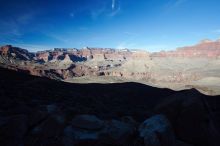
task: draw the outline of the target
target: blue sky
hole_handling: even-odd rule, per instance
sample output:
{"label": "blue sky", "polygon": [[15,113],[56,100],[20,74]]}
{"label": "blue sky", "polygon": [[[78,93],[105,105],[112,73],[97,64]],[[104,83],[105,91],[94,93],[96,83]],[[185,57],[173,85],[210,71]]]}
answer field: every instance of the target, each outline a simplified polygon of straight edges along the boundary
{"label": "blue sky", "polygon": [[145,49],[149,51],[168,50],[183,46],[194,44],[203,39],[209,38],[214,40],[220,37],[220,0],[0,0],[0,45],[10,44],[26,48],[32,51],[48,49],[56,47],[81,48],[86,46],[93,47],[116,48]]}

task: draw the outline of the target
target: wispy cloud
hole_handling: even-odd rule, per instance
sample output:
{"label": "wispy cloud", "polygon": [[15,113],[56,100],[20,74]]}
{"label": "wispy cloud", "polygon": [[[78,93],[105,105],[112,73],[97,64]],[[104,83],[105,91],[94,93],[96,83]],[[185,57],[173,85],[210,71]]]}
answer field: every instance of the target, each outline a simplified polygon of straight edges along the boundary
{"label": "wispy cloud", "polygon": [[189,0],[176,0],[173,5],[175,7],[177,7],[188,1]]}
{"label": "wispy cloud", "polygon": [[1,20],[0,23],[0,34],[1,38],[0,41],[11,42],[15,42],[20,43],[22,42],[21,38],[23,34],[24,34],[26,30],[25,26],[31,22],[34,18],[36,13],[30,12],[27,13],[18,15],[15,19],[7,18]]}
{"label": "wispy cloud", "polygon": [[112,0],[112,10],[108,15],[108,16],[112,17],[117,15],[121,10],[121,6],[118,0],[117,1],[116,3],[116,0]]}
{"label": "wispy cloud", "polygon": [[2,20],[0,23],[0,37],[1,35],[0,40],[2,42],[19,42],[21,41],[20,38],[22,35],[22,33],[20,29],[20,26],[16,24],[14,20]]}
{"label": "wispy cloud", "polygon": [[93,9],[91,12],[91,17],[94,21],[95,20],[100,16],[103,15],[106,11],[106,7],[102,7],[98,9]]}
{"label": "wispy cloud", "polygon": [[112,0],[112,10],[116,9],[115,8],[115,0]]}
{"label": "wispy cloud", "polygon": [[168,0],[168,4],[167,2],[164,7],[166,11],[172,9],[177,8],[181,6],[187,2],[189,0],[170,0],[169,2]]}
{"label": "wispy cloud", "polygon": [[93,20],[97,20],[98,18],[102,16],[113,17],[117,15],[121,10],[121,8],[120,4],[118,0],[112,0],[111,7],[111,9],[109,9],[109,5],[108,4],[110,3],[105,3],[98,8],[95,8],[91,9],[91,17]]}
{"label": "wispy cloud", "polygon": [[121,9],[120,5],[118,8],[110,13],[109,16],[113,17],[117,15],[121,10]]}

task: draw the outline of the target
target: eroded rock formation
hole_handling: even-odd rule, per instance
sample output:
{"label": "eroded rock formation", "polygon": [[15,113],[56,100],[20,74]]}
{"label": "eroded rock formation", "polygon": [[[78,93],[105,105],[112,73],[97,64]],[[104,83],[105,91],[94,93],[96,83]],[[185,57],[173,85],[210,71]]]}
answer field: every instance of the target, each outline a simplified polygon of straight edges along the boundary
{"label": "eroded rock formation", "polygon": [[[182,89],[190,87],[198,87],[203,90],[202,93],[213,94],[220,94],[216,86],[212,89],[207,89],[201,85],[192,85],[197,81],[202,80],[206,85],[209,77],[219,78],[220,83],[219,67],[220,61],[220,40],[215,41],[205,40],[194,46],[179,48],[173,51],[163,51],[155,53],[139,50],[132,50],[124,49],[120,50],[108,48],[89,48],[87,47],[79,50],[74,48],[70,49],[56,48],[53,50],[42,51],[34,53],[31,53],[26,50],[8,45],[0,48],[0,58],[1,66],[11,69],[25,72],[33,75],[42,76],[54,79],[63,80],[73,82],[77,78],[84,77],[88,79],[81,81],[84,82],[91,80],[90,82],[94,81],[93,78],[100,78],[101,83],[103,78],[108,82],[127,81],[133,81],[149,84],[154,84],[161,87],[166,87],[174,89]],[[207,81],[203,78],[207,79]]]}

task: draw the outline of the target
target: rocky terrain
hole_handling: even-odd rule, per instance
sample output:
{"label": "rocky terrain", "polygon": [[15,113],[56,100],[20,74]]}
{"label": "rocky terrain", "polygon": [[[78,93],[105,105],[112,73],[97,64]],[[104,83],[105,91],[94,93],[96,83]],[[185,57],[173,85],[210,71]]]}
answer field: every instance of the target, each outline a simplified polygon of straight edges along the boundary
{"label": "rocky terrain", "polygon": [[31,53],[26,50],[8,45],[0,47],[0,66],[10,69],[25,72],[29,74],[74,83],[110,83],[133,82],[137,82],[157,87],[168,88],[175,90],[180,90],[192,88],[196,88],[201,92],[208,95],[220,95],[220,49],[220,41],[204,40],[193,46],[179,48],[173,51],[150,52],[139,50],[132,50],[124,49],[120,50],[108,48],[92,48],[74,49],[56,48],[53,50],[49,50]]}
{"label": "rocky terrain", "polygon": [[[208,96],[200,93],[194,89],[178,91],[157,88],[138,83],[126,82],[128,83],[100,84],[95,83],[89,84],[83,84],[69,83],[50,79],[43,77],[32,76],[17,68],[17,72],[0,67],[0,145],[5,146],[88,146],[219,146],[220,128],[220,96]],[[27,55],[21,57],[32,57]]]}

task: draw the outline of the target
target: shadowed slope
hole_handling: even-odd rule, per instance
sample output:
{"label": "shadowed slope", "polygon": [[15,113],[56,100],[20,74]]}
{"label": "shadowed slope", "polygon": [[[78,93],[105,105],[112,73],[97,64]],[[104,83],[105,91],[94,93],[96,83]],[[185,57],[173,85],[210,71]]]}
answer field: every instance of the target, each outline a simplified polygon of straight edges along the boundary
{"label": "shadowed slope", "polygon": [[[197,146],[215,146],[218,141],[218,133],[220,117],[219,96],[207,96],[200,93],[195,89],[179,91],[173,91],[169,89],[164,89],[156,88],[137,83],[94,84],[75,84],[52,80],[46,78],[33,76],[23,73],[0,68],[0,137],[0,144],[12,143],[12,145],[23,143],[30,145],[48,145],[48,136],[52,135],[49,142],[53,145],[62,145],[60,139],[62,139],[63,128],[68,125],[75,116],[81,114],[91,114],[107,120],[115,119],[119,120],[125,116],[131,116],[139,123],[152,116],[159,113],[167,116],[173,126],[177,139],[179,139]],[[34,134],[39,126],[40,126],[45,125],[41,130],[39,135]],[[54,125],[54,118],[63,124]],[[16,135],[17,130],[24,133]],[[11,125],[18,125],[14,127]],[[6,129],[8,123],[8,129]]]}
{"label": "shadowed slope", "polygon": [[86,113],[100,114],[106,117],[110,117],[115,116],[118,114],[128,115],[132,115],[136,116],[139,114],[144,114],[143,119],[147,114],[148,109],[152,109],[158,101],[176,92],[168,89],[161,89],[152,87],[137,83],[126,83],[104,84],[81,84],[67,83],[59,81],[51,80],[50,79],[32,76],[19,72],[10,71],[6,69],[1,68],[0,85],[2,90],[0,91],[1,95],[1,100],[5,100],[6,96],[8,101],[10,99],[20,102],[22,100],[30,102],[33,100],[40,100],[44,102],[54,102],[65,108],[69,106],[73,107],[75,112]]}

